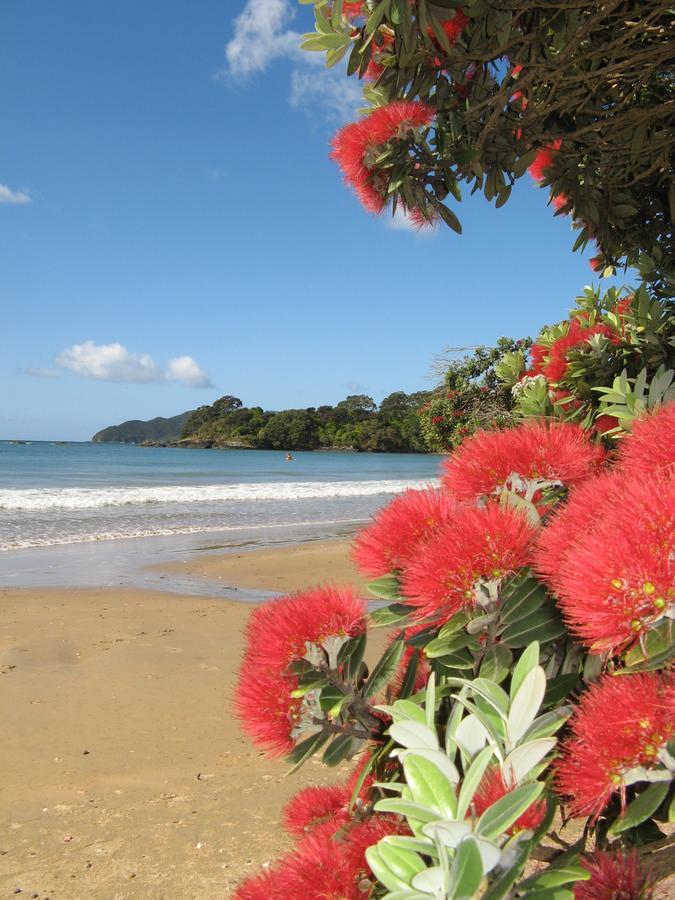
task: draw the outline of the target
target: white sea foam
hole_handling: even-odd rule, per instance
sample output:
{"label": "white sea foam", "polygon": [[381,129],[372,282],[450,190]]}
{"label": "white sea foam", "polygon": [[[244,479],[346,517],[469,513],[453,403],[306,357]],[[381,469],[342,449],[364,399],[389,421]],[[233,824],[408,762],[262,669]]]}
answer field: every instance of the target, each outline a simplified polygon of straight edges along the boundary
{"label": "white sea foam", "polygon": [[407,489],[424,487],[427,483],[419,480],[391,480],[363,481],[242,483],[221,485],[81,488],[8,489],[0,490],[0,510],[13,511],[86,510],[159,504],[189,504],[252,501],[285,501],[339,497],[360,497],[399,493]]}
{"label": "white sea foam", "polygon": [[0,543],[0,551],[6,551],[105,541],[111,541],[142,538],[168,537],[183,535],[260,530],[292,528],[296,529],[305,527],[314,528],[325,526],[350,525],[359,524],[360,519],[347,518],[317,521],[258,523],[254,526],[248,524],[231,526],[217,524],[191,527],[183,526],[172,528],[159,527],[124,531],[103,531],[95,533],[90,532],[56,537],[27,537]]}

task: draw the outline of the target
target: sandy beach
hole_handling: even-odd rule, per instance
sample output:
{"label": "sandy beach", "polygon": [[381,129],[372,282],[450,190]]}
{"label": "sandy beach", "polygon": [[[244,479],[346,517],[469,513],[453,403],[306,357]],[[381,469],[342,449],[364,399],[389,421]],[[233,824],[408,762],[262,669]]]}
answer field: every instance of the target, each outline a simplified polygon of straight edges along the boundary
{"label": "sandy beach", "polygon": [[288,548],[212,556],[186,564],[204,577],[204,598],[131,591],[0,591],[3,627],[0,639],[0,716],[4,730],[0,753],[0,896],[20,895],[45,900],[218,897],[230,894],[239,879],[272,859],[289,843],[278,824],[283,803],[301,786],[334,780],[338,775],[314,760],[289,779],[285,762],[267,759],[243,736],[231,714],[231,702],[242,645],[242,631],[252,606],[209,597],[209,584],[221,580],[269,590],[290,591],[327,579],[340,583],[358,582],[344,540]]}

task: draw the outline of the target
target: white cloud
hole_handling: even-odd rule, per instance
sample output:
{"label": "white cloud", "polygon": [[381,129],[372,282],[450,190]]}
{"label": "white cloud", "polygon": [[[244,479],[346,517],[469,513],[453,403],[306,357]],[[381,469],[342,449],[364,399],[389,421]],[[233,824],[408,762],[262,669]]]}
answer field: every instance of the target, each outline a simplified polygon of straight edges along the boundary
{"label": "white cloud", "polygon": [[294,58],[300,55],[301,34],[286,28],[295,15],[295,11],[288,0],[247,0],[241,13],[234,21],[234,34],[225,49],[229,72],[232,76],[239,77],[262,71],[276,58]]}
{"label": "white cloud", "polygon": [[207,372],[189,355],[186,355],[170,359],[167,364],[165,374],[166,380],[175,380],[184,382],[187,385],[193,387],[213,387],[211,380]]}
{"label": "white cloud", "polygon": [[345,121],[354,118],[357,108],[363,104],[363,98],[359,82],[353,78],[348,78],[342,68],[320,69],[312,66],[301,70],[295,69],[291,75],[291,90],[289,101],[292,107],[302,107],[319,106],[327,117]]}
{"label": "white cloud", "polygon": [[[67,348],[58,355],[55,361],[56,366],[60,369],[68,371],[80,377],[113,382],[144,384],[171,381],[179,381],[191,387],[212,387],[211,381],[207,372],[190,356],[181,356],[170,359],[165,370],[161,369],[148,353],[132,353],[119,343],[99,345],[90,340]],[[54,370],[28,369],[30,374],[46,376],[54,374]]]}
{"label": "white cloud", "polygon": [[31,202],[31,198],[25,191],[14,191],[4,184],[0,184],[0,204],[23,205],[27,204]]}
{"label": "white cloud", "polygon": [[242,11],[234,21],[234,33],[225,50],[228,68],[215,74],[218,81],[231,82],[266,70],[272,62],[281,59],[292,62],[289,103],[294,107],[315,110],[320,109],[324,117],[342,122],[354,118],[357,110],[363,101],[358,80],[346,76],[343,67],[325,69],[323,53],[301,51],[302,35],[288,27],[297,14],[290,0],[246,0]]}

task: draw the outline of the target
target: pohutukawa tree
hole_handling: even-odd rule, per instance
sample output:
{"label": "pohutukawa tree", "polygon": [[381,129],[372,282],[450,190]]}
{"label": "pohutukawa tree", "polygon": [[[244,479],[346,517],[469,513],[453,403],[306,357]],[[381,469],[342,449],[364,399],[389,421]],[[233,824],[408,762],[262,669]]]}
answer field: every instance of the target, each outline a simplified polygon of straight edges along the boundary
{"label": "pohutukawa tree", "polygon": [[[300,791],[282,815],[295,847],[280,860],[239,886],[238,900],[358,900],[362,898],[461,900],[647,900],[673,867],[675,808],[675,422],[672,302],[665,296],[672,267],[669,115],[672,105],[665,4],[628,2],[398,0],[314,1],[318,33],[305,41],[334,63],[349,52],[348,73],[363,80],[372,111],[337,134],[333,149],[348,182],[371,212],[400,204],[421,227],[440,218],[460,230],[446,203],[464,181],[501,205],[526,169],[549,188],[555,209],[573,215],[581,243],[598,242],[600,265],[640,262],[650,284],[631,294],[587,290],[568,319],[486,364],[491,383],[477,383],[475,370],[444,395],[466,421],[462,431],[448,429],[454,449],[442,466],[438,485],[403,493],[380,511],[354,541],[353,558],[369,582],[370,605],[351,590],[325,586],[273,601],[252,613],[235,704],[244,729],[261,748],[298,766],[319,751],[326,766],[349,766],[341,782]],[[376,663],[366,664],[368,631],[375,626],[390,630],[386,648]],[[493,390],[494,426],[483,416],[482,387]],[[497,379],[512,397],[499,399]]]}
{"label": "pohutukawa tree", "polygon": [[334,139],[333,153],[347,180],[369,211],[377,212],[400,204],[420,227],[441,219],[458,232],[462,228],[453,207],[461,198],[462,184],[500,206],[507,201],[515,181],[527,172],[548,192],[556,213],[570,215],[579,232],[574,248],[597,243],[596,268],[640,263],[651,281],[663,289],[672,273],[673,255],[672,221],[675,202],[672,159],[675,98],[673,94],[672,11],[665,0],[615,0],[591,4],[567,0],[458,0],[365,0],[361,2],[314,0],[317,32],[305,36],[307,50],[324,51],[331,66],[348,54],[347,75],[364,80],[364,95],[370,108],[362,119],[343,128]]}

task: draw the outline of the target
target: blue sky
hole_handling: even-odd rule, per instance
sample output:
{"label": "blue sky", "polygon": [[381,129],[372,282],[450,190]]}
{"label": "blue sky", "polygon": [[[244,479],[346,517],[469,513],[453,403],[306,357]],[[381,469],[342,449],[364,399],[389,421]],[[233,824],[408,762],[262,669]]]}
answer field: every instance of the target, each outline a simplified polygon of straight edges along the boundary
{"label": "blue sky", "polygon": [[0,6],[0,95],[4,135],[0,147],[0,306],[2,310],[0,438],[88,439],[99,428],[130,418],[172,415],[230,392],[248,404],[273,409],[335,403],[350,393],[366,392],[378,400],[392,391],[428,389],[431,361],[447,347],[489,343],[504,334],[520,337],[564,316],[574,297],[593,276],[583,255],[572,254],[569,222],[552,216],[545,194],[524,177],[500,211],[480,198],[465,199],[458,210],[465,231],[461,238],[446,229],[422,238],[400,224],[366,214],[345,187],[328,155],[330,136],[358,105],[358,85],[337,72],[324,71],[317,56],[299,52],[297,34],[311,28],[311,9],[288,0],[202,0],[198,3],[6,0]]}

